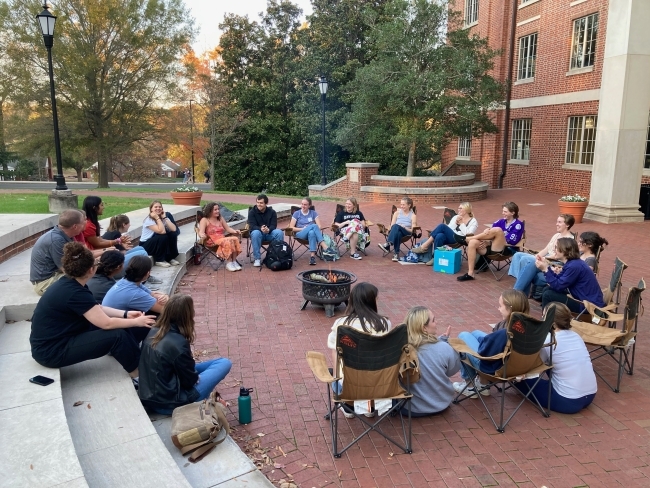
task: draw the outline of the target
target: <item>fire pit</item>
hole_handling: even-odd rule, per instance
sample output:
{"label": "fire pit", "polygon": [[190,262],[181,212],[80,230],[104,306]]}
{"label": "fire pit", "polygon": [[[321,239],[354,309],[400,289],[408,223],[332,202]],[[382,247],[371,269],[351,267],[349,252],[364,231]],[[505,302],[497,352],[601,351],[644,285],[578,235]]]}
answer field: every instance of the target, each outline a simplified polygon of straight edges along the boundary
{"label": "fire pit", "polygon": [[343,303],[347,305],[350,293],[350,287],[358,279],[354,274],[338,270],[331,270],[317,269],[298,273],[297,278],[303,283],[302,290],[304,301],[300,310],[304,310],[310,301],[314,304],[323,305],[327,317],[333,317],[335,307]]}

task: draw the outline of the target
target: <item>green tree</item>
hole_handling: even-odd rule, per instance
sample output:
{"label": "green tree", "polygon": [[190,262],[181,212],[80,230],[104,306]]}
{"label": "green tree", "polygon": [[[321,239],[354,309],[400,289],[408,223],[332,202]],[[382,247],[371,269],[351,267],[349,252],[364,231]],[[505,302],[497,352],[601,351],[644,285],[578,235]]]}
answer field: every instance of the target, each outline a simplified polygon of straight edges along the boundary
{"label": "green tree", "polygon": [[489,74],[497,53],[489,48],[486,40],[470,34],[467,29],[460,29],[460,16],[451,10],[448,1],[394,0],[387,6],[387,20],[376,25],[370,34],[376,51],[376,57],[365,66],[357,70],[354,82],[349,85],[353,108],[337,133],[337,141],[355,154],[363,154],[375,148],[385,148],[387,143],[407,158],[406,175],[413,176],[416,160],[432,160],[450,142],[451,138],[466,133],[468,126],[475,137],[483,133],[496,131],[490,112],[503,98],[502,86]]}

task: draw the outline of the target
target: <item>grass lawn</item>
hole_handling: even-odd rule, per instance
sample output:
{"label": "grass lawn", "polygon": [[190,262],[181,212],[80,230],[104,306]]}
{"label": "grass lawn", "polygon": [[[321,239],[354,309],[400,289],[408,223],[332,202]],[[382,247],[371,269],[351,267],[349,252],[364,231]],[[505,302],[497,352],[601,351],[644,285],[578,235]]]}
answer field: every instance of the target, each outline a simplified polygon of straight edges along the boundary
{"label": "grass lawn", "polygon": [[[49,213],[48,198],[49,192],[44,194],[36,193],[0,193],[0,213],[11,214],[25,213],[26,214],[44,214]],[[106,204],[102,218],[110,217],[114,215],[121,214],[149,206],[152,200],[149,198],[103,196],[102,201]],[[239,210],[247,208],[247,205],[224,202],[220,202],[231,210]],[[172,199],[162,199],[163,204],[173,204]],[[84,198],[79,198],[79,206],[81,207]]]}

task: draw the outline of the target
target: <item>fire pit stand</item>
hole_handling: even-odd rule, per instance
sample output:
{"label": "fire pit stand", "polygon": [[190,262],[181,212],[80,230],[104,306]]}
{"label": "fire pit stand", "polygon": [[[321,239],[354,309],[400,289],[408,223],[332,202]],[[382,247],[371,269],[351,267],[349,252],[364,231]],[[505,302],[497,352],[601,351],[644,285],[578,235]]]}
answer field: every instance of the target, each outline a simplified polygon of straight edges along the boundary
{"label": "fire pit stand", "polygon": [[331,270],[317,269],[298,273],[297,277],[302,283],[302,292],[304,300],[300,310],[304,310],[309,302],[323,306],[327,317],[333,317],[335,308],[343,302],[347,305],[350,293],[351,285],[358,279],[354,274],[338,270]]}

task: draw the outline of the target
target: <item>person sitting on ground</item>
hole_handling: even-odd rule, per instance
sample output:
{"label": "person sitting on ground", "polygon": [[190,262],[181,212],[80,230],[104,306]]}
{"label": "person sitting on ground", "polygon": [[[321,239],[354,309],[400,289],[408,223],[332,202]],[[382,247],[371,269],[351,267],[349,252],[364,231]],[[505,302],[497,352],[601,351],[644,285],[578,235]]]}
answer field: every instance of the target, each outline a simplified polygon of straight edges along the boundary
{"label": "person sitting on ground", "polygon": [[248,215],[248,223],[255,267],[261,267],[261,248],[263,243],[267,243],[273,240],[284,241],[284,234],[282,230],[277,228],[277,215],[275,210],[268,206],[268,197],[264,194],[259,194],[256,199],[256,206],[251,208]]}
{"label": "person sitting on ground", "polygon": [[575,238],[570,230],[573,226],[575,222],[574,216],[570,214],[560,214],[557,219],[556,224],[557,233],[553,235],[546,247],[541,250],[535,255],[525,252],[518,252],[514,255],[507,274],[516,278],[513,289],[523,291],[528,297],[530,294],[530,290],[533,283],[537,286],[542,286],[546,284],[544,276],[535,266],[536,256],[552,260],[556,259],[556,243],[559,238]]}
{"label": "person sitting on ground", "polygon": [[[213,247],[218,246],[216,252],[219,257],[227,262],[226,269],[233,272],[241,270],[242,268],[237,261],[237,257],[241,252],[241,246],[238,236],[242,233],[238,230],[233,230],[221,215],[218,202],[208,202],[203,209],[203,213],[204,217],[200,220],[199,225],[198,237],[204,240],[204,245],[208,247]],[[224,236],[226,233],[238,235]]]}
{"label": "person sitting on ground", "polygon": [[[460,356],[446,341],[450,331],[450,325],[444,335],[437,337],[435,327],[435,318],[433,312],[424,306],[416,306],[409,310],[403,322],[407,325],[409,342],[417,351],[421,376],[419,381],[411,385],[411,392],[413,396],[411,402],[411,416],[418,417],[433,415],[443,411],[450,405],[455,395],[452,383],[449,379],[460,370]],[[403,413],[409,414],[404,408]]]}
{"label": "person sitting on ground", "polygon": [[[471,332],[461,332],[458,337],[464,341],[468,347],[484,357],[492,356],[503,352],[507,343],[507,326],[512,312],[528,314],[530,309],[528,298],[523,292],[515,290],[505,290],[499,298],[499,305],[498,310],[502,319],[489,334],[478,330]],[[455,391],[471,398],[477,398],[475,389],[471,386],[471,379],[475,376],[475,371],[461,363],[461,376],[464,381],[452,383]],[[470,355],[460,355],[464,359],[468,359],[476,369],[489,374],[493,374],[503,366],[503,360],[482,360]],[[478,377],[474,380],[478,389],[483,388]],[[479,391],[483,396],[489,396],[489,389]]]}
{"label": "person sitting on ground", "polygon": [[597,256],[600,249],[609,244],[607,240],[595,232],[589,231],[581,233],[578,241],[578,247],[580,251],[580,257],[592,270],[596,271],[598,264],[596,256]]}
{"label": "person sitting on ground", "polygon": [[[586,262],[580,259],[578,245],[574,239],[566,238],[559,238],[556,244],[557,259],[563,266],[551,266],[549,262],[540,256],[536,257],[536,268],[544,273],[548,286],[542,294],[542,307],[545,308],[550,302],[558,302],[566,304],[572,312],[579,313],[584,309],[583,300],[587,300],[598,307],[605,306],[602,291],[593,271]],[[571,293],[571,299],[567,294]]]}
{"label": "person sitting on ground", "polygon": [[[468,202],[463,202],[459,206],[457,215],[451,218],[449,224],[441,223],[432,230],[428,239],[411,250],[417,254],[429,254],[428,250],[430,245],[433,244],[433,251],[431,257],[436,248],[457,243],[466,244],[465,236],[472,235],[478,230],[478,223],[472,212],[472,205]],[[433,256],[426,264],[429,266],[433,265]]]}
{"label": "person sitting on ground", "polygon": [[230,371],[232,364],[229,359],[221,357],[196,364],[192,354],[191,346],[195,338],[194,305],[190,295],[174,295],[169,301],[156,323],[156,327],[152,328],[142,345],[142,351],[140,359],[140,376],[138,393],[142,403],[145,407],[156,413],[168,415],[177,407],[206,399]]}
{"label": "person sitting on ground", "polygon": [[[333,364],[336,364],[337,354],[336,347],[337,331],[340,326],[348,326],[372,335],[383,335],[389,332],[391,328],[391,323],[386,317],[379,315],[377,304],[378,288],[368,282],[362,282],[351,288],[348,304],[343,317],[338,318],[333,324],[327,340],[328,348],[332,350]],[[370,417],[376,415],[370,402],[359,401],[354,404],[366,411],[365,416]],[[349,406],[344,406],[344,413],[347,418],[355,417]],[[335,385],[339,392],[341,391],[342,385]]]}
{"label": "person sitting on ground", "polygon": [[502,209],[503,218],[493,223],[491,228],[486,230],[479,234],[472,236],[466,238],[467,242],[468,270],[465,274],[457,278],[458,281],[469,281],[474,280],[474,271],[477,258],[477,254],[483,256],[492,253],[500,253],[506,255],[511,255],[515,253],[512,247],[516,245],[521,240],[524,230],[523,224],[519,219],[519,207],[513,202],[504,202]]}
{"label": "person sitting on ground", "polygon": [[141,256],[135,256],[130,262],[125,271],[125,277],[115,283],[113,287],[109,289],[104,298],[102,303],[110,307],[131,310],[137,310],[157,314],[161,313],[169,298],[168,295],[151,291],[143,284],[147,279],[152,268],[151,260],[147,257]]}
{"label": "person sitting on ground", "polygon": [[106,294],[116,283],[115,277],[123,271],[125,258],[123,254],[116,250],[104,252],[99,260],[96,272],[92,278],[88,281],[87,285],[98,303],[101,305]]}
{"label": "person sitting on ground", "polygon": [[[552,368],[550,372],[551,392],[550,410],[565,414],[575,414],[590,405],[595,397],[597,390],[597,382],[588,350],[580,335],[571,330],[572,313],[566,305],[556,302],[552,302],[545,308],[545,312],[550,307],[555,307],[554,325],[556,346],[552,346]],[[532,388],[533,394],[543,407],[548,406],[548,379],[540,379],[536,386]],[[523,393],[527,393],[535,383],[536,379],[528,379],[515,384]],[[541,359],[547,364],[551,364],[551,354],[550,347],[543,347],[540,352]],[[550,332],[545,343],[550,343],[551,337]]]}
{"label": "person sitting on ground", "polygon": [[132,378],[137,379],[140,350],[132,335],[126,332],[131,328],[148,328],[154,323],[155,317],[145,315],[139,311],[128,311],[99,305],[86,285],[95,273],[96,265],[92,253],[80,243],[70,242],[65,244],[62,262],[65,275],[49,287],[38,302],[32,318],[30,340],[32,356],[42,366],[53,368],[60,368],[111,354],[129,374]]}
{"label": "person sitting on ground", "polygon": [[295,237],[299,239],[305,239],[309,241],[310,260],[309,265],[316,265],[316,254],[320,246],[320,250],[326,250],[327,246],[323,239],[323,235],[321,231],[321,223],[318,215],[315,210],[311,210],[312,200],[308,197],[304,197],[301,202],[301,208],[293,213],[291,220],[288,227],[297,230]]}
{"label": "person sitting on ground", "polygon": [[144,220],[140,241],[140,245],[146,250],[147,254],[153,256],[156,266],[166,267],[181,265],[175,258],[178,257],[178,236],[180,232],[172,216],[169,212],[164,212],[161,201],[153,201],[149,207],[150,213]]}
{"label": "person sitting on ground", "polygon": [[45,290],[64,275],[62,260],[65,244],[73,241],[74,237],[82,233],[85,225],[85,217],[81,211],[74,209],[68,209],[60,213],[58,220],[58,225],[39,237],[32,249],[30,263],[30,280],[36,293],[41,297]]}
{"label": "person sitting on ground", "polygon": [[356,250],[364,250],[368,241],[367,225],[366,220],[363,214],[359,209],[358,201],[353,197],[351,197],[346,200],[344,209],[335,215],[334,223],[343,239],[351,247],[350,256],[352,259],[361,260],[362,256]]}
{"label": "person sitting on ground", "polygon": [[402,238],[411,235],[413,228],[417,226],[417,217],[413,209],[413,202],[411,198],[407,197],[403,197],[400,202],[400,208],[393,213],[390,230],[385,244],[378,244],[384,253],[389,253],[392,245],[393,251],[393,261],[399,262],[399,251],[401,244]]}

